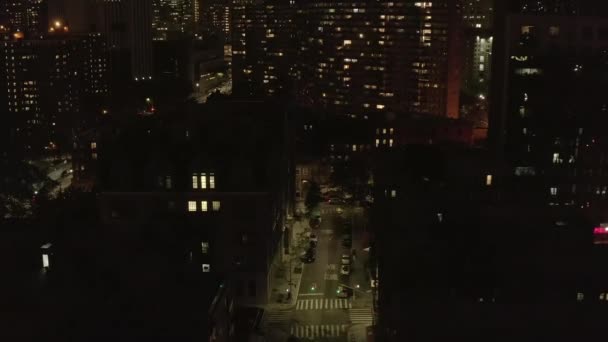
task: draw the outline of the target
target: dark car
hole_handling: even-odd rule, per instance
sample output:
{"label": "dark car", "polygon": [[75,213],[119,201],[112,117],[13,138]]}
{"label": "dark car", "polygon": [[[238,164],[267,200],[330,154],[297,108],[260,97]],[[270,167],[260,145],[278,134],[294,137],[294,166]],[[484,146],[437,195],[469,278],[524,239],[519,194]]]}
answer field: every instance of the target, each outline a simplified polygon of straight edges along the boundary
{"label": "dark car", "polygon": [[309,241],[310,247],[316,248],[318,242],[318,238],[315,234],[311,234],[309,237]]}
{"label": "dark car", "polygon": [[342,246],[346,248],[351,248],[352,246],[352,239],[350,235],[345,235],[342,240]]}
{"label": "dark car", "polygon": [[300,259],[302,262],[307,263],[311,263],[315,261],[315,252],[313,248],[311,247],[309,247],[306,251],[301,254]]}

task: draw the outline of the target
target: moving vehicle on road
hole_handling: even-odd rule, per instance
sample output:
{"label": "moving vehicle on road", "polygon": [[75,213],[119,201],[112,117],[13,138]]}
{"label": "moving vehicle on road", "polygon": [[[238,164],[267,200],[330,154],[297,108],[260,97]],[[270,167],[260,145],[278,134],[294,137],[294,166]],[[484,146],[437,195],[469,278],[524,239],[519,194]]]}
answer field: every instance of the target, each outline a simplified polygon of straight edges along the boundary
{"label": "moving vehicle on road", "polygon": [[353,290],[342,286],[338,286],[337,291],[337,297],[340,298],[347,298],[352,297],[353,293]]}

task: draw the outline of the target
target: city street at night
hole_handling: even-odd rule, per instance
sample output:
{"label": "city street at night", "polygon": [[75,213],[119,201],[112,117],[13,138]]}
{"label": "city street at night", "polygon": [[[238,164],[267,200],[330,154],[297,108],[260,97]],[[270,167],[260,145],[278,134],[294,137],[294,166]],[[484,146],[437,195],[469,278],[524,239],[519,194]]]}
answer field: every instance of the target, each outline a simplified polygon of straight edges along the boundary
{"label": "city street at night", "polygon": [[[304,265],[299,293],[294,305],[288,310],[283,310],[278,313],[269,313],[268,328],[273,329],[272,322],[289,322],[281,328],[288,330],[291,335],[303,340],[325,341],[346,341],[350,329],[359,325],[366,326],[372,324],[371,307],[371,293],[365,263],[367,259],[364,243],[363,233],[366,223],[363,209],[358,207],[321,204],[320,208],[322,220],[320,227],[310,231],[318,237],[314,261]],[[343,254],[350,256],[350,275],[341,274]],[[339,287],[353,289],[354,295],[340,296],[338,292]],[[343,237],[352,235],[352,248],[344,245]],[[350,341],[358,341],[355,335]]]}

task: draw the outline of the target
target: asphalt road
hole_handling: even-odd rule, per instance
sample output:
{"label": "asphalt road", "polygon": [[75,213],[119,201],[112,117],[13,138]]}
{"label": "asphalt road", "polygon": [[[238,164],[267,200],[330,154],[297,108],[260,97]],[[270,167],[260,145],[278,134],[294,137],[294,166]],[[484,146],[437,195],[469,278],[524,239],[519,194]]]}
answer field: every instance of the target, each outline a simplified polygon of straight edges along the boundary
{"label": "asphalt road", "polygon": [[[343,211],[340,215],[337,211],[338,206],[321,204],[322,222],[320,228],[313,230],[319,239],[316,249],[316,261],[305,266],[295,308],[293,310],[291,333],[302,341],[347,341],[347,330],[351,327],[350,312],[353,303],[352,299],[338,298],[336,293],[339,283],[355,288],[359,284],[358,292],[364,293],[370,283],[365,284],[365,273],[362,260],[359,256],[363,247],[360,233],[364,225],[364,215],[361,209],[344,206],[339,206]],[[351,249],[342,246],[342,237],[345,229],[353,229],[353,248],[357,249],[355,261],[351,260],[352,271],[349,276],[341,275],[340,271],[342,254],[352,254]]]}

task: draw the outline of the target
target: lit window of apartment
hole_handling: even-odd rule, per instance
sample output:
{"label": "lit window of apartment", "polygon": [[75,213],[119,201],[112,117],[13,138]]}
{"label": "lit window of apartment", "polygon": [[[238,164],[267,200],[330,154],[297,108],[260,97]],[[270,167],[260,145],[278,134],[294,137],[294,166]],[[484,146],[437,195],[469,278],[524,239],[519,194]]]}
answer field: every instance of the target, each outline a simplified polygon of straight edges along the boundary
{"label": "lit window of apartment", "polygon": [[584,300],[584,294],[582,292],[578,292],[576,297],[577,301],[579,301],[580,302]]}
{"label": "lit window of apartment", "polygon": [[188,201],[188,211],[191,212],[196,212],[197,210],[197,206],[196,201]]}
{"label": "lit window of apartment", "polygon": [[210,271],[210,264],[202,264],[202,272],[207,273],[211,272]]}
{"label": "lit window of apartment", "polygon": [[91,142],[91,149],[94,150],[98,147],[97,146],[96,142]]}
{"label": "lit window of apartment", "polygon": [[552,196],[556,196],[557,194],[557,189],[558,191],[557,187],[551,187],[550,189],[550,193]]}
{"label": "lit window of apartment", "polygon": [[391,198],[396,198],[397,195],[397,191],[395,190],[391,190]]}
{"label": "lit window of apartment", "polygon": [[489,174],[490,175],[486,175],[486,186],[491,186],[492,184],[493,176]]}
{"label": "lit window of apartment", "polygon": [[166,176],[165,179],[165,185],[166,189],[171,189],[172,187],[172,177],[170,176]]}
{"label": "lit window of apartment", "polygon": [[394,142],[394,140],[393,139],[389,139],[389,147],[392,147]]}
{"label": "lit window of apartment", "polygon": [[201,250],[202,254],[207,254],[209,251],[209,243],[205,241],[201,242]]}
{"label": "lit window of apartment", "polygon": [[207,189],[207,175],[206,173],[202,173],[200,176],[200,188],[203,189]]}
{"label": "lit window of apartment", "polygon": [[212,210],[215,211],[219,211],[220,209],[221,204],[220,201],[213,201],[212,204]]}
{"label": "lit window of apartment", "polygon": [[211,189],[215,189],[215,177],[214,173],[210,173],[209,178],[209,188]]}
{"label": "lit window of apartment", "polygon": [[552,163],[557,164],[561,163],[560,154],[558,153],[553,153]]}
{"label": "lit window of apartment", "polygon": [[199,184],[197,183],[199,183],[199,179],[197,174],[193,174],[192,179],[192,188],[194,189],[198,189]]}
{"label": "lit window of apartment", "polygon": [[208,202],[206,201],[201,201],[201,211],[203,212],[207,212],[208,210]]}

